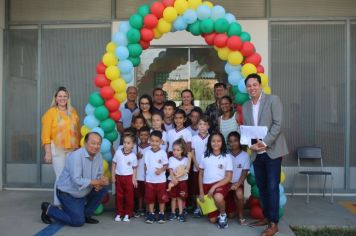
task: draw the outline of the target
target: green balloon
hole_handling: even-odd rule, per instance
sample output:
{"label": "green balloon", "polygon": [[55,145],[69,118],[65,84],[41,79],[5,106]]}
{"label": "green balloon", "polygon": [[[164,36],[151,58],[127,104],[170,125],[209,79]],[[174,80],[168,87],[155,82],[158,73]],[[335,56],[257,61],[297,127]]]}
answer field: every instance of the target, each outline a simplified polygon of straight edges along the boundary
{"label": "green balloon", "polygon": [[129,59],[132,63],[134,67],[136,67],[140,64],[141,60],[140,57],[129,57]]}
{"label": "green balloon", "polygon": [[240,35],[240,37],[243,42],[250,41],[251,39],[251,38],[250,34],[246,32],[242,32]]}
{"label": "green balloon", "polygon": [[141,29],[143,26],[143,17],[139,14],[134,14],[129,18],[129,22],[131,26],[132,27],[136,29]]}
{"label": "green balloon", "polygon": [[285,208],[281,207],[279,209],[279,219],[281,219],[283,217],[284,213],[284,209]]}
{"label": "green balloon", "polygon": [[144,17],[148,14],[150,13],[150,7],[147,5],[141,5],[138,9],[137,13],[143,17]]}
{"label": "green balloon", "polygon": [[232,86],[231,89],[234,95],[238,92],[239,92],[238,86]]}
{"label": "green balloon", "polygon": [[188,28],[191,33],[195,36],[199,36],[202,33],[200,29],[200,22],[198,19],[197,21],[190,25],[189,26]]}
{"label": "green balloon", "polygon": [[235,96],[235,102],[240,105],[242,105],[247,101],[250,99],[249,95],[246,93],[237,92]]}
{"label": "green balloon", "polygon": [[208,18],[209,19],[205,19],[201,21],[200,25],[200,29],[202,33],[208,34],[213,32],[214,30],[214,21],[212,19]]}
{"label": "green balloon", "polygon": [[128,44],[127,48],[128,48],[130,58],[131,57],[139,57],[142,53],[142,48],[140,44],[136,43],[132,44]]}
{"label": "green balloon", "polygon": [[115,129],[112,131],[104,134],[104,138],[108,139],[109,141],[114,142],[116,139],[117,141],[118,135],[118,133]]}
{"label": "green balloon", "polygon": [[233,23],[231,23],[228,30],[228,36],[230,37],[236,35],[234,36],[239,36],[241,34],[242,30],[241,25],[239,23],[235,22]]}
{"label": "green balloon", "polygon": [[94,212],[95,215],[101,215],[103,213],[104,209],[102,204],[100,203],[96,210]]}
{"label": "green balloon", "polygon": [[258,185],[253,185],[251,189],[251,195],[256,198],[259,198],[260,197],[259,190],[257,186]]}
{"label": "green balloon", "polygon": [[89,97],[89,102],[92,106],[96,107],[101,106],[104,104],[104,100],[100,95],[98,92],[96,92],[92,93]]}
{"label": "green balloon", "polygon": [[252,186],[256,185],[256,180],[254,176],[250,173],[251,174],[248,174],[247,178],[247,182]]}
{"label": "green balloon", "polygon": [[224,18],[219,18],[221,19],[216,20],[214,24],[215,31],[218,33],[224,33],[228,31],[229,29],[229,22]]}
{"label": "green balloon", "polygon": [[108,109],[105,106],[101,105],[103,106],[96,107],[95,111],[94,112],[95,117],[100,121],[102,121],[108,118],[109,117],[109,113]]}
{"label": "green balloon", "polygon": [[109,118],[105,120],[100,122],[100,126],[104,132],[104,133],[108,133],[114,130],[114,129],[116,125],[116,123],[110,118]]}
{"label": "green balloon", "polygon": [[141,38],[140,31],[136,29],[132,28],[127,32],[127,35],[126,35],[129,42],[130,43],[137,43],[139,42]]}

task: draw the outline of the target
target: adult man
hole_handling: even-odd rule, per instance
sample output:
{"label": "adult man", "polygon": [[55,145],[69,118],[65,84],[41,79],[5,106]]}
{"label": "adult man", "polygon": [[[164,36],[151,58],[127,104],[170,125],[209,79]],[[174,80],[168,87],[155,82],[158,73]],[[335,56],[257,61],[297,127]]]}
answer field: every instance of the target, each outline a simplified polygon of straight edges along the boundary
{"label": "adult man", "polygon": [[83,147],[71,153],[66,160],[64,168],[57,182],[57,195],[63,209],[52,205],[44,201],[41,206],[42,212],[41,219],[44,223],[48,224],[52,223],[51,217],[52,218],[70,226],[82,226],[84,223],[95,224],[99,221],[91,217],[91,216],[99,205],[107,192],[108,178],[103,176],[103,160],[100,153],[100,149],[102,141],[102,137],[97,133],[93,132],[86,134],[84,141],[85,143]]}
{"label": "adult man", "polygon": [[162,116],[163,118],[163,108],[165,101],[165,94],[163,89],[161,88],[155,88],[153,91],[152,96],[153,94],[153,102],[152,113],[160,113]]}
{"label": "adult man", "polygon": [[126,103],[122,104],[121,103],[120,109],[121,115],[122,115],[120,120],[117,124],[117,129],[122,136],[123,134],[125,129],[130,127],[131,126],[132,118],[134,115],[138,114],[139,110],[139,108],[136,102],[138,93],[137,88],[133,86],[129,86],[126,91],[127,95],[127,99]]}
{"label": "adult man", "polygon": [[209,133],[214,133],[212,132],[218,131],[218,119],[220,115],[221,117],[221,112],[219,106],[219,99],[228,94],[227,87],[225,83],[219,83],[221,82],[214,84],[214,92],[215,102],[213,103],[208,105],[204,114],[207,118],[208,117],[210,129],[209,127]]}
{"label": "adult man", "polygon": [[278,96],[274,95],[267,95],[262,92],[261,81],[261,77],[257,74],[250,74],[245,80],[246,87],[251,99],[243,105],[243,116],[245,125],[254,126],[266,126],[268,129],[267,135],[261,140],[251,146],[253,165],[255,173],[256,181],[260,193],[265,219],[250,223],[254,226],[269,225],[262,233],[263,236],[275,235],[278,231],[279,209],[279,188],[282,157],[289,153],[284,136],[281,131],[282,125],[282,104]]}

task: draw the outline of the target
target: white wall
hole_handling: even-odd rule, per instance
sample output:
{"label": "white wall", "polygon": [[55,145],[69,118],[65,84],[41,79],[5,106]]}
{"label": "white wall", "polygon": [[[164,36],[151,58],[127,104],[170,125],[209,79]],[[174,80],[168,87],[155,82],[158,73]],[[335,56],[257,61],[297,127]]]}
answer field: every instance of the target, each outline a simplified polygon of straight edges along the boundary
{"label": "white wall", "polygon": [[[3,52],[3,40],[4,34],[3,34],[5,26],[5,0],[0,0],[0,99],[1,97],[0,108],[1,113],[0,120],[0,137],[2,137],[3,132],[2,128],[3,120],[2,103],[3,99]],[[3,155],[2,142],[2,138],[0,138],[0,186],[0,190],[2,189],[3,183],[3,175],[2,171],[3,159],[2,153]]]}

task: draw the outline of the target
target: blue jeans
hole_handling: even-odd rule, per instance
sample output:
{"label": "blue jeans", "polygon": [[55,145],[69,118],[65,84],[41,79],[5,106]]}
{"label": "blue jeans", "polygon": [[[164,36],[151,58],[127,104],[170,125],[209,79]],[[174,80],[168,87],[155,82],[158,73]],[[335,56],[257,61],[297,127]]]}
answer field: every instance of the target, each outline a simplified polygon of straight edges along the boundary
{"label": "blue jeans", "polygon": [[259,190],[264,216],[271,222],[278,223],[279,219],[279,187],[281,171],[281,166],[282,158],[271,159],[266,152],[262,154],[257,154],[256,159],[253,164],[257,186]]}
{"label": "blue jeans", "polygon": [[85,222],[85,217],[92,215],[101,202],[103,198],[108,191],[106,186],[99,191],[92,190],[89,194],[82,198],[76,198],[69,194],[61,191],[57,189],[57,194],[58,198],[62,205],[62,209],[55,206],[51,205],[48,210],[48,216],[65,224],[78,227],[83,225]]}

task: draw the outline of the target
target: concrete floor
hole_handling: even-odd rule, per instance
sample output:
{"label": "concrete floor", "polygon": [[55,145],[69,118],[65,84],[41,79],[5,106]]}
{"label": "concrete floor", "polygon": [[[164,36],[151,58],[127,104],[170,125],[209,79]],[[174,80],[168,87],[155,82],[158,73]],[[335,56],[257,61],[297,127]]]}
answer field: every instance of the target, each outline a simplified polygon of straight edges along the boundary
{"label": "concrete floor", "polygon": [[[103,215],[95,217],[100,220],[100,224],[96,225],[86,225],[80,228],[64,227],[59,230],[55,235],[98,235],[102,234],[109,235],[143,235],[147,236],[152,235],[182,235],[186,236],[193,235],[202,235],[207,236],[219,234],[220,236],[229,235],[260,235],[264,228],[251,228],[247,226],[241,226],[233,221],[229,221],[229,228],[225,230],[219,230],[215,226],[208,223],[206,219],[192,219],[190,216],[185,223],[180,223],[176,221],[171,222],[161,225],[158,224],[148,225],[144,223],[142,218],[138,219],[134,219],[129,223],[122,222],[118,223],[113,221],[113,217],[114,213],[112,209],[113,203],[110,203]],[[40,219],[40,203],[43,201],[50,201],[52,197],[52,192],[46,191],[8,191],[0,191],[0,235],[4,236],[13,235],[33,235],[47,226],[42,223]],[[284,216],[280,224],[280,235],[294,235],[288,225],[299,226],[327,226],[331,225],[340,226],[351,226],[355,225],[356,219],[356,215],[351,214],[336,202],[350,200],[350,198],[335,198],[335,204],[331,205],[327,198],[316,197],[312,197],[309,205],[305,204],[305,198],[300,196],[292,198],[289,197]]]}

